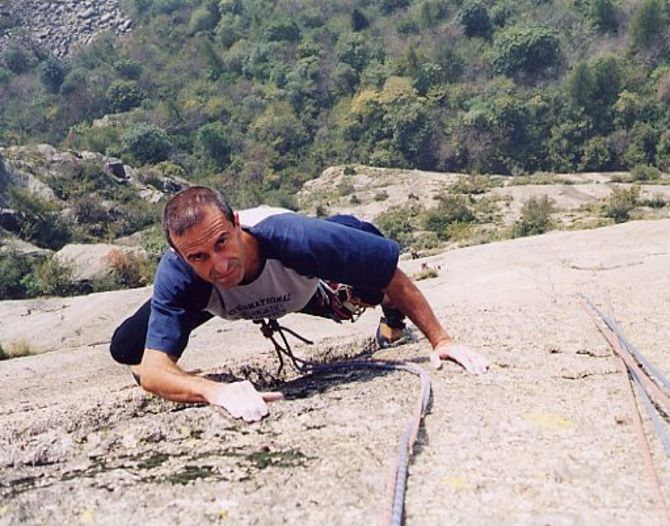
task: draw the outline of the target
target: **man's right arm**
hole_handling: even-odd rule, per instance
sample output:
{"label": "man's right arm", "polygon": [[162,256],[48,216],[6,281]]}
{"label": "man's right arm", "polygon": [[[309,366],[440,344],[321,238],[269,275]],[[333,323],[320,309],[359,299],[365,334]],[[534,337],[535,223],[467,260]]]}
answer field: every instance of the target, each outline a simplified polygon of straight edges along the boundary
{"label": "man's right arm", "polygon": [[146,349],[140,367],[139,374],[142,387],[147,391],[166,399],[178,402],[193,403],[203,402],[222,407],[228,411],[234,418],[241,418],[247,422],[258,421],[268,414],[267,401],[279,400],[283,398],[281,393],[259,393],[248,380],[229,383],[220,383],[185,372],[176,364],[177,358],[153,349]]}

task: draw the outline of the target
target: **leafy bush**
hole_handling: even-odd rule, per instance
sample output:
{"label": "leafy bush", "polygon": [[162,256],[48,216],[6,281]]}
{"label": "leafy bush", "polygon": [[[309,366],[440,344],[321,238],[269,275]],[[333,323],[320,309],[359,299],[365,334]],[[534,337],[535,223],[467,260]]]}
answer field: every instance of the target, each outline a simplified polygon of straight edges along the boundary
{"label": "leafy bush", "polygon": [[645,50],[661,44],[668,37],[664,34],[668,25],[668,12],[666,4],[661,0],[643,0],[634,13],[630,21],[630,35],[632,46],[639,50]]}
{"label": "leafy bush", "polygon": [[125,112],[140,105],[144,97],[144,94],[135,81],[127,81],[119,80],[112,83],[107,90],[106,95],[109,107],[112,112]]}
{"label": "leafy bush", "polygon": [[585,144],[582,156],[579,165],[579,170],[602,171],[612,169],[613,156],[608,139],[603,137],[594,137]]}
{"label": "leafy bush", "polygon": [[134,288],[144,286],[151,282],[155,268],[149,262],[145,257],[138,256],[137,254],[119,249],[114,249],[106,256],[106,262],[112,270],[114,281],[118,284],[118,288]]}
{"label": "leafy bush", "polygon": [[75,291],[75,287],[72,280],[73,276],[73,269],[71,265],[65,262],[60,261],[56,256],[50,256],[36,266],[32,274],[29,275],[29,279],[24,279],[29,295],[34,296],[67,296],[72,295]]}
{"label": "leafy bush", "polygon": [[513,237],[521,237],[540,234],[544,233],[552,228],[552,223],[551,214],[555,211],[554,202],[547,195],[540,197],[533,197],[526,201],[522,207],[520,219],[513,225],[512,233]]}
{"label": "leafy bush", "polygon": [[358,32],[363,30],[369,27],[369,20],[362,11],[355,7],[351,13],[351,27],[353,32]]}
{"label": "leafy bush", "polygon": [[142,163],[155,163],[166,160],[171,149],[171,145],[166,133],[163,130],[152,124],[140,123],[133,126],[125,132],[122,138],[122,150],[136,160]]}
{"label": "leafy bush", "polygon": [[211,166],[217,169],[223,169],[229,162],[232,149],[230,137],[230,132],[221,122],[215,122],[206,124],[197,130],[195,141],[195,152],[203,161],[205,165]]}
{"label": "leafy bush", "polygon": [[194,34],[203,31],[211,31],[216,27],[219,21],[220,17],[218,6],[215,2],[209,2],[204,5],[196,9],[192,12],[189,24],[189,33]]}
{"label": "leafy bush", "polygon": [[459,21],[463,27],[466,36],[471,37],[476,36],[488,38],[492,32],[493,26],[486,7],[480,0],[466,0],[459,11],[458,16]]}
{"label": "leafy bush", "polygon": [[663,194],[659,193],[655,193],[652,197],[647,199],[642,202],[643,205],[652,208],[664,208],[668,203]]}
{"label": "leafy bush", "polygon": [[489,189],[493,187],[493,182],[490,177],[475,175],[471,175],[466,177],[459,177],[459,179],[449,187],[449,192],[459,194],[476,195],[486,193]]}
{"label": "leafy bush", "polygon": [[27,191],[11,186],[8,191],[7,196],[8,204],[21,214],[20,234],[21,238],[33,242],[42,247],[54,249],[62,248],[71,238],[71,232],[68,224],[59,213],[56,206]]}
{"label": "leafy bush", "polygon": [[376,201],[385,201],[389,196],[388,192],[383,189],[378,191],[374,194],[373,199]]}
{"label": "leafy bush", "polygon": [[13,299],[20,299],[26,297],[26,288],[22,283],[23,278],[31,272],[33,263],[32,259],[14,252],[0,253],[0,300]]}
{"label": "leafy bush", "polygon": [[113,63],[115,71],[122,77],[127,80],[137,80],[140,78],[142,71],[142,65],[138,62],[130,58],[122,58]]}
{"label": "leafy bush", "polygon": [[300,30],[295,22],[290,17],[280,17],[269,22],[264,31],[265,38],[270,41],[278,41],[297,42],[300,38]]}
{"label": "leafy bush", "polygon": [[497,73],[510,75],[522,72],[531,73],[536,73],[557,63],[560,53],[559,41],[553,30],[543,27],[513,27],[501,33],[494,43],[493,68]]}
{"label": "leafy bush", "polygon": [[159,260],[167,249],[168,247],[162,229],[159,225],[154,225],[141,232],[140,246],[146,251],[150,261],[154,264],[157,264]]}
{"label": "leafy bush", "polygon": [[341,197],[344,197],[353,194],[356,190],[356,189],[352,181],[348,178],[342,178],[338,184],[336,188],[336,194]]}
{"label": "leafy bush", "polygon": [[426,211],[423,217],[423,225],[425,229],[436,233],[440,239],[445,240],[450,239],[449,230],[450,225],[454,223],[469,223],[475,220],[475,215],[469,206],[468,199],[459,195],[447,195],[440,198],[438,206]]}
{"label": "leafy bush", "polygon": [[5,48],[5,49],[2,53],[2,61],[7,69],[11,71],[15,74],[21,74],[30,70],[33,66],[34,62],[34,55],[20,45],[12,44]]}
{"label": "leafy bush", "polygon": [[630,212],[637,206],[640,193],[640,186],[633,186],[627,189],[623,188],[615,188],[603,208],[604,217],[612,218],[617,223],[627,222],[630,218]]}
{"label": "leafy bush", "polygon": [[395,239],[403,250],[409,248],[412,243],[417,227],[418,219],[423,209],[419,205],[411,204],[407,204],[403,206],[392,207],[376,216],[374,223],[387,238]]}
{"label": "leafy bush", "polygon": [[39,74],[40,80],[49,93],[58,93],[67,73],[67,67],[63,61],[55,57],[50,57],[39,66]]}
{"label": "leafy bush", "polygon": [[661,173],[659,169],[653,166],[645,165],[639,165],[634,167],[631,171],[631,177],[633,181],[645,182],[657,180],[661,177]]}
{"label": "leafy bush", "polygon": [[614,32],[618,29],[619,21],[619,14],[615,3],[611,0],[590,0],[589,7],[589,18],[593,26],[602,31]]}

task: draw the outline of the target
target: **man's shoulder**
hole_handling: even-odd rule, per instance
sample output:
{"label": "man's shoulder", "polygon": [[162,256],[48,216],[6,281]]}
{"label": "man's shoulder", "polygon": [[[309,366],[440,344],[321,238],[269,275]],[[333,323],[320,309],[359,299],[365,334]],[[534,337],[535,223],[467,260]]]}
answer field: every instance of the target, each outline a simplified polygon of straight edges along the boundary
{"label": "man's shoulder", "polygon": [[156,284],[164,284],[175,285],[179,284],[185,286],[192,284],[195,285],[200,285],[205,282],[196,275],[192,269],[174,249],[170,248],[163,256],[160,261],[156,272]]}
{"label": "man's shoulder", "polygon": [[285,214],[294,215],[298,215],[288,209],[277,207],[273,207],[266,205],[255,207],[238,211],[240,223],[241,227],[251,228],[270,218]]}

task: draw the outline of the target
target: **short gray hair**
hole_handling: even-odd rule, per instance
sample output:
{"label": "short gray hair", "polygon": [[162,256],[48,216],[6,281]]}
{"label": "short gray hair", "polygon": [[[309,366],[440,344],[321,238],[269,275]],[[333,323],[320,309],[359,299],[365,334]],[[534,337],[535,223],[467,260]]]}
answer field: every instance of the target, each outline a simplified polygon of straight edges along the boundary
{"label": "short gray hair", "polygon": [[218,208],[230,222],[234,224],[234,214],[232,209],[225,199],[216,191],[208,187],[202,186],[193,186],[182,190],[173,196],[167,203],[164,210],[162,224],[164,235],[169,244],[175,248],[171,238],[171,234],[181,236],[190,228],[202,222],[206,207],[213,206]]}

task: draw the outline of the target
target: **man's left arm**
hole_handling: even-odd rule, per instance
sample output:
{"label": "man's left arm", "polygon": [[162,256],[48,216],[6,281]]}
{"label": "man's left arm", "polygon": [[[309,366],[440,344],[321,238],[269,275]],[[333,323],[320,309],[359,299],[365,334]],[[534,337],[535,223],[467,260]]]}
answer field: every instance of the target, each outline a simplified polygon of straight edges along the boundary
{"label": "man's left arm", "polygon": [[440,369],[443,360],[450,359],[460,364],[468,371],[474,374],[480,374],[486,372],[490,366],[488,360],[464,345],[454,342],[451,337],[441,324],[425,297],[412,281],[400,268],[396,268],[391,280],[384,292],[394,307],[407,315],[429,340],[433,348],[431,355],[431,362],[435,368]]}

